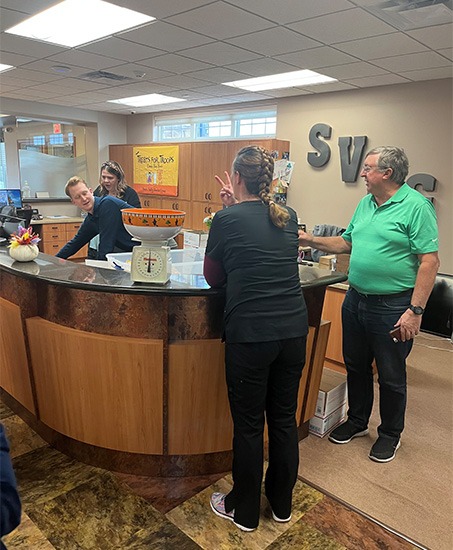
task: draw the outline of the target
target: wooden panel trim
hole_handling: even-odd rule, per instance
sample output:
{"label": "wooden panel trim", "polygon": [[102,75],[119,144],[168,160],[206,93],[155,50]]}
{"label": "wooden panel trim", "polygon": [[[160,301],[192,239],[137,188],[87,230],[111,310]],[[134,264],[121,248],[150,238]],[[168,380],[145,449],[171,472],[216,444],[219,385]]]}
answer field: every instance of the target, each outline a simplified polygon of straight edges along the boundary
{"label": "wooden panel trim", "polygon": [[36,414],[36,410],[34,402],[25,340],[23,330],[21,312],[20,307],[0,297],[0,386],[12,395],[32,413]]}
{"label": "wooden panel trim", "polygon": [[94,334],[61,326],[38,317],[26,319],[41,422],[76,440],[105,448],[138,453],[162,454],[163,449],[163,420],[162,416],[163,400],[163,341]]}

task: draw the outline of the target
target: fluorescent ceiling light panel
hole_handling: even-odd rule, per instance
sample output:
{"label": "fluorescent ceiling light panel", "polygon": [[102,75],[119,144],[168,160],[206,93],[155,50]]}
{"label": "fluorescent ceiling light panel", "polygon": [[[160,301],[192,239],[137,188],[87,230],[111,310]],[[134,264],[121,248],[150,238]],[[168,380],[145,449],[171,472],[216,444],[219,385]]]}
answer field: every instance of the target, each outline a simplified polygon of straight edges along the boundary
{"label": "fluorescent ceiling light panel", "polygon": [[242,80],[224,83],[222,84],[229,86],[254,92],[259,91],[277,89],[300,86],[308,86],[337,81],[336,79],[309,70],[296,71]]}
{"label": "fluorescent ceiling light panel", "polygon": [[0,63],[0,73],[11,69],[16,68],[14,67],[9,65],[3,64]]}
{"label": "fluorescent ceiling light panel", "polygon": [[153,21],[155,18],[100,0],[66,0],[6,30],[7,33],[18,35],[37,40],[69,47],[74,47],[111,35],[115,33]]}
{"label": "fluorescent ceiling light panel", "polygon": [[147,94],[145,95],[137,96],[114,100],[108,100],[108,102],[114,103],[121,104],[133,107],[143,107],[162,104],[171,103],[182,101],[186,101],[185,99],[177,98],[172,97],[159,94]]}

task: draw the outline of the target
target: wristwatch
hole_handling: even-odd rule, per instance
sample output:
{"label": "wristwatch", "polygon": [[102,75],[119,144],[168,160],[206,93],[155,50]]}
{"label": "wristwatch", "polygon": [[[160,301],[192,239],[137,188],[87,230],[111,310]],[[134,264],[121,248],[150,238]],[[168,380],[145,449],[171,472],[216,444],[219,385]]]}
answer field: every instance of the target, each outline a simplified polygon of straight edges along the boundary
{"label": "wristwatch", "polygon": [[423,307],[419,306],[415,306],[411,304],[409,307],[410,310],[417,315],[421,315],[423,314],[425,310]]}

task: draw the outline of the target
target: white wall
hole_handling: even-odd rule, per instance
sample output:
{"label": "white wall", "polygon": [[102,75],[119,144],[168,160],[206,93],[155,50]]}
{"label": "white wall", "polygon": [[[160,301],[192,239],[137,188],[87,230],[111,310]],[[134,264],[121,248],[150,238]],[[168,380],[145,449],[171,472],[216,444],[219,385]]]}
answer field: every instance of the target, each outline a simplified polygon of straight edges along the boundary
{"label": "white wall", "polygon": [[[410,166],[409,175],[421,172],[433,175],[438,181],[434,195],[440,235],[441,272],[453,274],[453,230],[452,95],[452,80],[448,79],[341,92],[307,95],[278,100],[277,138],[290,140],[291,146],[291,160],[296,162],[287,203],[296,210],[309,229],[320,222],[346,227],[357,204],[366,192],[361,178],[354,184],[346,184],[341,179],[338,137],[368,135],[367,149],[381,145],[394,145],[404,148],[409,158]],[[307,153],[315,150],[309,142],[309,130],[316,123],[325,123],[332,127],[331,139],[325,141],[331,146],[331,159],[325,167],[315,169],[307,163]]]}

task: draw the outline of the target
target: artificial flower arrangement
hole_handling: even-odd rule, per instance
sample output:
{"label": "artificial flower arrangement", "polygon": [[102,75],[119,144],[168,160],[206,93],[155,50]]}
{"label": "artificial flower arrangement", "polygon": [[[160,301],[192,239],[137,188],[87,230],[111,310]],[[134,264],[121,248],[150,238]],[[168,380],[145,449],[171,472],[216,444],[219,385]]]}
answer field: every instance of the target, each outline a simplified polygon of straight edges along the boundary
{"label": "artificial flower arrangement", "polygon": [[31,244],[36,245],[41,239],[35,234],[33,232],[31,226],[27,229],[21,226],[19,226],[18,234],[13,233],[10,239],[10,248],[15,248],[22,245],[29,245]]}
{"label": "artificial flower arrangement", "polygon": [[37,244],[41,239],[35,234],[33,232],[31,227],[26,228],[19,226],[18,232],[11,235],[9,248],[10,250],[10,256],[17,261],[30,261],[36,258],[39,252]]}
{"label": "artificial flower arrangement", "polygon": [[203,222],[207,227],[208,231],[211,228],[212,222],[214,215],[215,214],[210,214],[210,215],[204,218]]}

